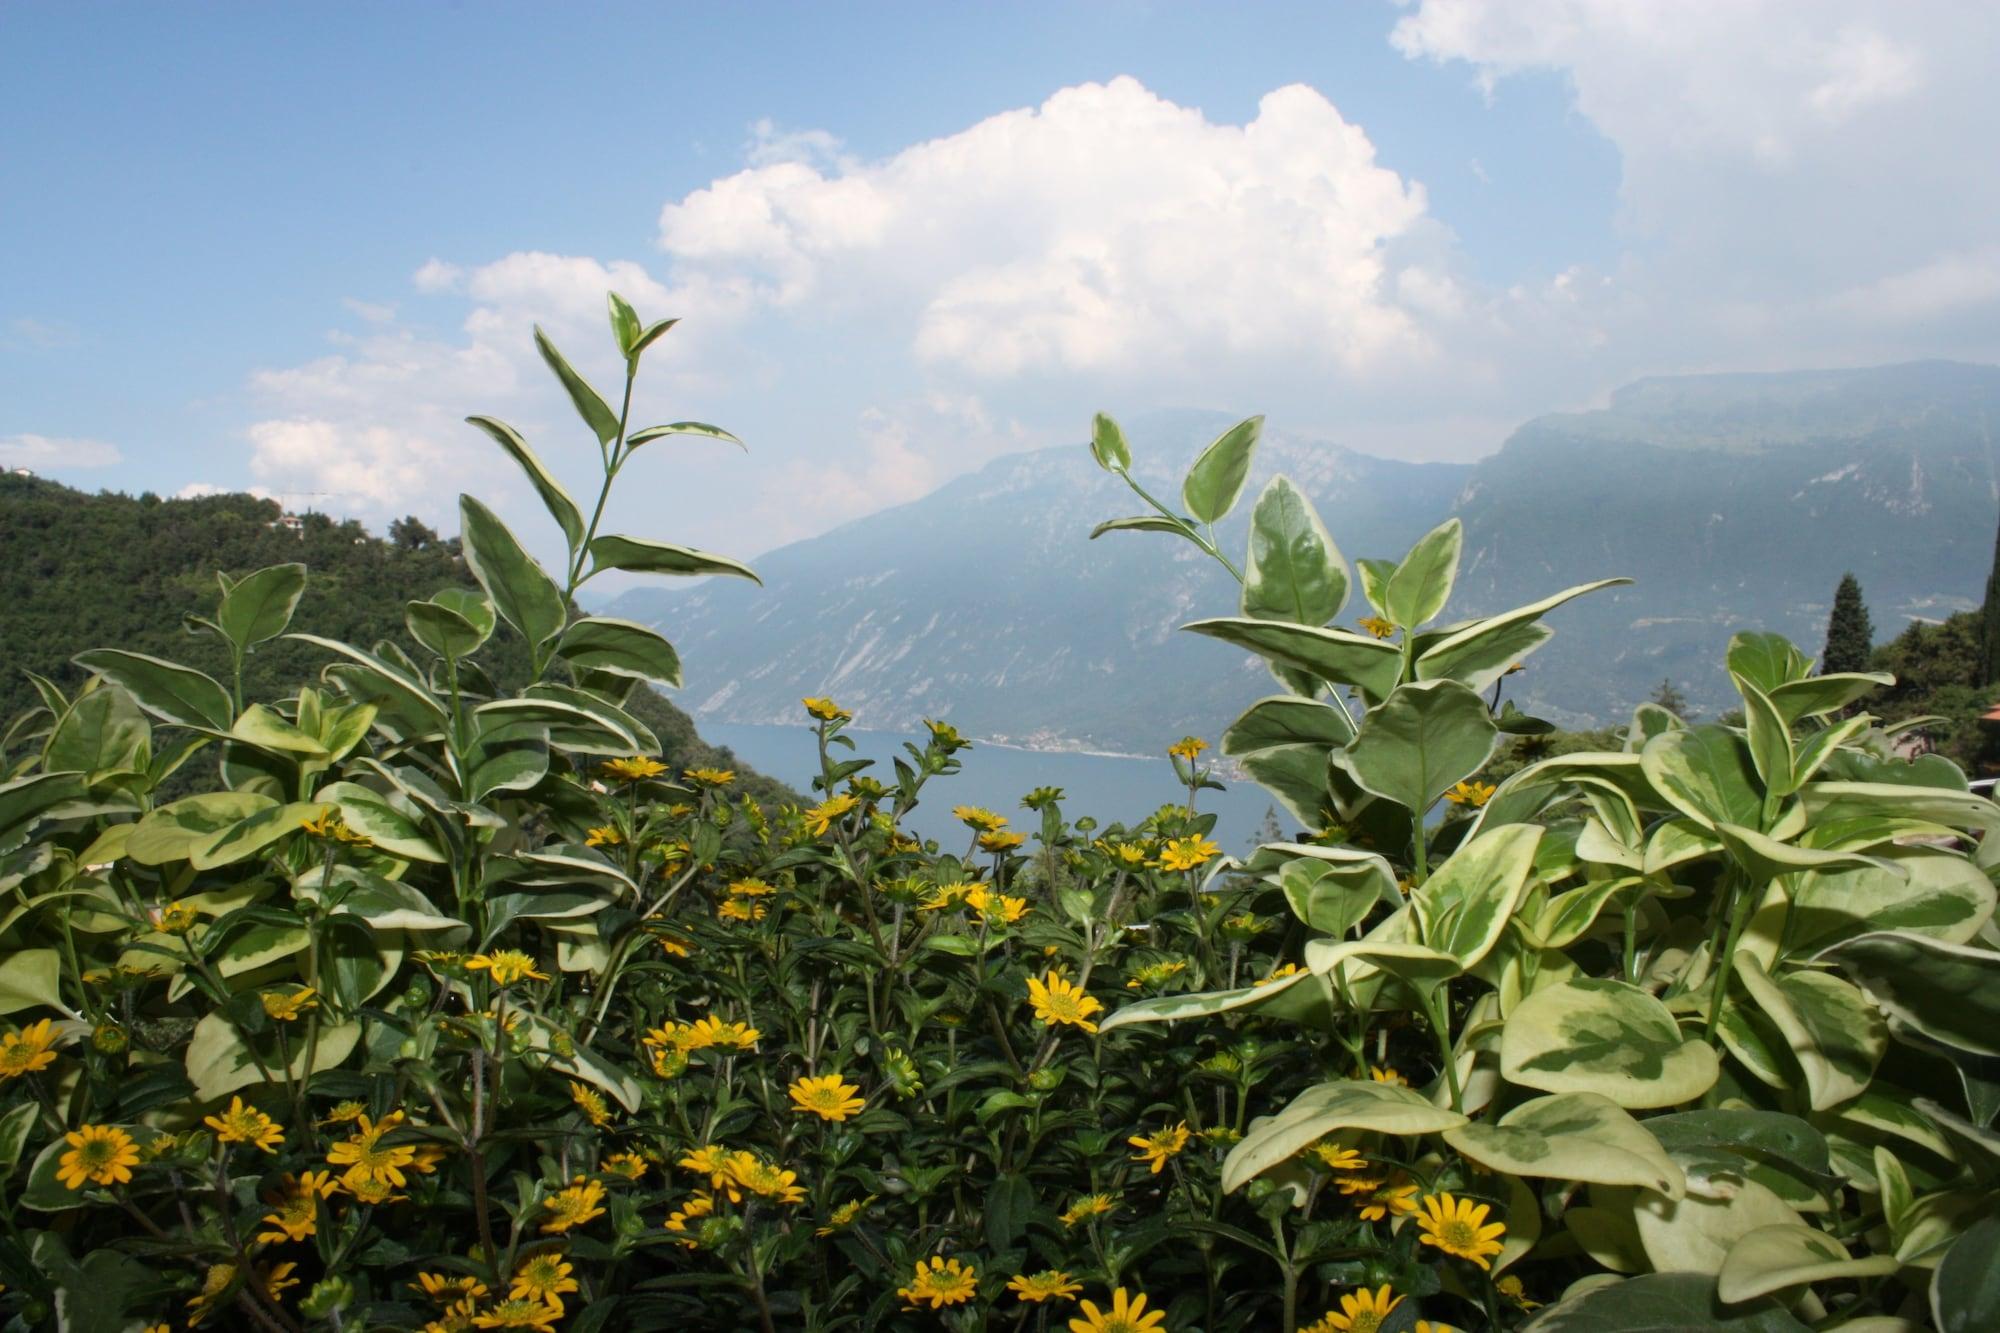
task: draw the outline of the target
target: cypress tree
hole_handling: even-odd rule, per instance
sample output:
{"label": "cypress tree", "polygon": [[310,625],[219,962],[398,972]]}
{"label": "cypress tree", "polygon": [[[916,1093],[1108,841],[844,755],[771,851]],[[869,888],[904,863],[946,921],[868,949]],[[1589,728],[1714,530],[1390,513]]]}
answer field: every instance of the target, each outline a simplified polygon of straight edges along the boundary
{"label": "cypress tree", "polygon": [[2000,682],[2000,532],[1997,532],[1994,562],[1987,581],[1982,609],[1982,645],[1981,682],[1989,686]]}
{"label": "cypress tree", "polygon": [[1850,571],[1844,575],[1838,587],[1831,612],[1821,666],[1822,673],[1867,671],[1872,649],[1872,628],[1859,583]]}

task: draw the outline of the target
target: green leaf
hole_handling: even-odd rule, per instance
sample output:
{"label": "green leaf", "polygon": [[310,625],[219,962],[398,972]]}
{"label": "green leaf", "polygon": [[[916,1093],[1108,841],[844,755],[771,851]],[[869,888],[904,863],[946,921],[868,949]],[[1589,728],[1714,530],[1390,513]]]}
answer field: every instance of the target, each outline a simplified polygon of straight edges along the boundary
{"label": "green leaf", "polygon": [[595,670],[676,687],[682,685],[680,662],[671,644],[654,630],[634,622],[602,617],[585,617],[569,625],[555,651],[579,671]]}
{"label": "green leaf", "polygon": [[1716,1280],[1704,1274],[1678,1272],[1649,1274],[1594,1287],[1542,1310],[1522,1328],[1540,1333],[1689,1333],[1692,1329],[1720,1333],[1809,1333],[1809,1328],[1774,1302],[1763,1301],[1741,1308],[1726,1307],[1718,1297]]}
{"label": "green leaf", "polygon": [[1373,698],[1381,698],[1394,689],[1400,674],[1401,656],[1395,645],[1345,631],[1264,620],[1231,617],[1196,621],[1180,626],[1184,630],[1220,640],[1278,663],[1332,682],[1355,685]]}
{"label": "green leaf", "polygon": [[1623,1109],[1601,1096],[1589,1093],[1568,1093],[1537,1098],[1512,1109],[1495,1123],[1470,1123],[1443,1131],[1444,1141],[1466,1157],[1494,1171],[1518,1175],[1649,1189],[1676,1200],[1684,1195],[1685,1177],[1656,1139]]}
{"label": "green leaf", "polygon": [[1789,721],[1796,722],[1802,718],[1822,716],[1846,707],[1878,688],[1895,684],[1895,677],[1888,673],[1835,673],[1791,682],[1770,691],[1772,702]]}
{"label": "green leaf", "polygon": [[1434,618],[1446,605],[1455,583],[1463,539],[1462,523],[1454,516],[1418,540],[1391,575],[1383,592],[1386,618],[1407,631],[1415,629]]}
{"label": "green leaf", "polygon": [[1245,774],[1271,794],[1288,813],[1303,826],[1315,830],[1324,826],[1332,801],[1328,780],[1327,748],[1316,744],[1293,744],[1266,748],[1241,757],[1239,761]]}
{"label": "green leaf", "polygon": [[1189,534],[1182,525],[1174,521],[1154,515],[1141,515],[1108,520],[1098,523],[1089,534],[1091,540],[1112,531],[1138,531],[1163,532],[1185,537]]}
{"label": "green leaf", "polygon": [[318,801],[335,803],[343,821],[350,831],[367,836],[376,849],[400,859],[439,863],[447,860],[419,823],[394,808],[379,794],[356,783],[341,780],[322,787],[315,794]]}
{"label": "green leaf", "polygon": [[1834,975],[1810,971],[1790,972],[1774,980],[1752,952],[1739,951],[1735,971],[1751,995],[1783,1035],[1805,1076],[1811,1108],[1822,1111],[1848,1101],[1868,1087],[1888,1045],[1887,1025],[1880,1014],[1859,990]]}
{"label": "green leaf", "polygon": [[500,615],[534,645],[545,644],[562,632],[567,618],[561,588],[492,512],[470,495],[460,495],[462,546],[467,564]]}
{"label": "green leaf", "polygon": [[1840,1242],[1818,1228],[1797,1224],[1783,1224],[1759,1228],[1742,1236],[1731,1249],[1717,1278],[1717,1292],[1724,1301],[1734,1304],[1794,1287],[1805,1287],[1814,1283],[1886,1275],[1901,1267],[1895,1255],[1879,1254],[1855,1260]]}
{"label": "green leaf", "polygon": [[76,655],[72,660],[81,667],[123,687],[145,710],[173,724],[208,728],[218,732],[227,731],[235,712],[229,692],[203,672],[150,656],[113,649],[95,649]]}
{"label": "green leaf", "polygon": [[1472,970],[1496,944],[1528,888],[1543,830],[1535,825],[1514,824],[1483,831],[1464,842],[1411,896],[1412,913],[1423,923],[1423,938],[1429,945],[1455,957],[1464,969]]}
{"label": "green leaf", "polygon": [[595,434],[601,444],[608,444],[618,436],[620,425],[618,418],[598,392],[571,366],[537,325],[534,331],[535,342],[544,360],[562,383],[578,413]]}
{"label": "green leaf", "polygon": [[67,709],[51,733],[42,755],[45,770],[82,773],[90,784],[104,776],[145,772],[150,761],[151,730],[132,695],[118,685],[105,685],[80,695]]}
{"label": "green leaf", "polygon": [[127,840],[126,855],[139,865],[156,865],[189,858],[194,848],[257,811],[277,805],[271,798],[248,792],[215,792],[189,797],[152,810],[140,819]]}
{"label": "green leaf", "polygon": [[2000,1218],[1989,1217],[1974,1224],[1952,1246],[1936,1269],[1930,1286],[1930,1304],[1938,1333],[1985,1333],[2000,1326]]}
{"label": "green leaf", "polygon": [[1426,647],[1416,659],[1417,679],[1449,678],[1462,681],[1475,690],[1482,690],[1553,636],[1553,631],[1537,623],[1541,616],[1575,598],[1599,589],[1631,583],[1629,578],[1611,578],[1575,586],[1541,600],[1464,626]]}
{"label": "green leaf", "polygon": [[1935,848],[1884,846],[1876,857],[1901,874],[1873,866],[1852,870],[1817,871],[1800,877],[1794,887],[1785,937],[1786,953],[1799,957],[1815,956],[1844,940],[1877,930],[1920,934],[1952,944],[1968,944],[1995,913],[1996,895],[1992,881],[1961,855]]}
{"label": "green leaf", "polygon": [[629,359],[635,357],[680,322],[678,318],[670,318],[657,321],[645,327],[627,353]]}
{"label": "green leaf", "polygon": [[761,581],[748,566],[731,558],[667,543],[623,536],[605,536],[594,539],[590,545],[594,575],[609,568],[631,572],[689,576],[712,575],[730,575],[747,578],[761,585]]}
{"label": "green leaf", "polygon": [[1835,964],[1873,998],[1883,1012],[1949,1047],[1991,1057],[2000,1055],[2000,953],[1951,943],[1908,932],[1880,931],[1856,935],[1818,954],[1819,961]]}
{"label": "green leaf", "polygon": [[1342,748],[1353,739],[1354,732],[1345,713],[1333,705],[1291,695],[1269,696],[1254,703],[1223,732],[1220,752],[1235,758],[1278,746],[1295,744],[1316,745],[1324,749]]}
{"label": "green leaf", "polygon": [[1389,582],[1397,569],[1397,562],[1381,559],[1364,558],[1356,560],[1356,570],[1364,596],[1378,616],[1388,618],[1387,591]]}
{"label": "green leaf", "polygon": [[1714,826],[1715,835],[1738,863],[1742,865],[1755,883],[1763,883],[1778,876],[1804,871],[1823,871],[1870,867],[1890,873],[1894,870],[1889,864],[1857,853],[1826,851],[1793,845],[1765,835],[1753,829],[1724,822]]}
{"label": "green leaf", "polygon": [[327,760],[329,756],[317,737],[307,734],[264,705],[254,703],[240,715],[230,729],[230,737],[261,749],[289,756],[301,756],[308,759]]}
{"label": "green leaf", "polygon": [[463,660],[477,650],[491,634],[490,620],[484,631],[459,611],[433,601],[412,601],[406,604],[405,625],[412,638],[424,648],[441,658]]}
{"label": "green leaf", "polygon": [[1968,791],[1880,782],[1821,781],[1808,784],[1798,793],[1813,823],[1882,817],[1928,820],[1955,828],[1989,830],[2000,827],[2000,808],[1992,800]]}
{"label": "green leaf", "polygon": [[329,675],[346,669],[365,679],[367,688],[355,690],[364,699],[386,700],[426,726],[441,724],[447,719],[444,707],[421,682],[383,658],[339,641],[294,631],[285,637],[317,646],[349,659],[354,666],[335,666],[327,668]]}
{"label": "green leaf", "polygon": [[299,562],[258,569],[230,586],[221,600],[217,616],[218,626],[239,651],[276,637],[288,627],[307,582],[307,567]]}
{"label": "green leaf", "polygon": [[1110,416],[1101,412],[1094,415],[1090,447],[1093,457],[1099,466],[1107,471],[1122,474],[1130,471],[1131,455],[1122,430]]}
{"label": "green leaf", "polygon": [[1655,996],[1631,984],[1607,979],[1577,978],[1533,992],[1516,1006],[1502,1032],[1501,1071],[1511,1082],[1552,1092],[1596,1092],[1629,1109],[1671,1106],[1693,1100],[1714,1084],[1720,1071],[1714,1051],[1701,1040],[1683,1040],[1673,1016]]}
{"label": "green leaf", "polygon": [[52,948],[12,949],[0,962],[0,1014],[9,1014],[36,1007],[47,1007],[70,1012],[62,1002],[60,953]]}
{"label": "green leaf", "polygon": [[1222,1188],[1231,1192],[1336,1130],[1349,1129],[1411,1137],[1453,1129],[1468,1123],[1463,1114],[1436,1106],[1411,1088],[1369,1081],[1342,1080],[1324,1083],[1303,1092],[1277,1116],[1254,1121],[1246,1136],[1233,1147],[1222,1165]]}
{"label": "green leaf", "polygon": [[1746,682],[1763,693],[1767,693],[1808,676],[1812,663],[1788,640],[1776,633],[1749,631],[1735,634],[1727,646],[1725,658],[1727,670],[1741,682]]}
{"label": "green leaf", "polygon": [[29,1100],[18,1104],[0,1116],[0,1176],[11,1176],[12,1170],[19,1161],[29,1136],[37,1121],[40,1109],[39,1103]]}
{"label": "green leaf", "polygon": [[476,415],[466,418],[467,422],[485,432],[513,458],[527,476],[548,510],[561,527],[572,555],[580,549],[584,541],[585,525],[576,502],[558,480],[550,473],[524,439],[512,426],[491,417]]}
{"label": "green leaf", "polygon": [[209,870],[244,860],[284,837],[299,831],[307,821],[317,821],[333,808],[330,804],[319,802],[302,802],[260,809],[192,847],[187,858],[196,870]]}
{"label": "green leaf", "polygon": [[1157,997],[1122,1006],[1105,1018],[1099,1029],[1105,1033],[1137,1023],[1164,1022],[1207,1016],[1239,1009],[1260,1007],[1284,996],[1293,989],[1311,981],[1311,973],[1300,972],[1259,985],[1225,991]]}
{"label": "green leaf", "polygon": [[1295,915],[1313,929],[1329,936],[1341,937],[1379,903],[1394,900],[1398,894],[1395,875],[1385,860],[1374,854],[1346,848],[1324,848],[1315,851],[1338,852],[1340,857],[1302,856],[1284,863],[1278,871],[1278,884]]}
{"label": "green leaf", "polygon": [[1417,813],[1425,812],[1456,784],[1478,771],[1491,757],[1499,733],[1481,696],[1459,682],[1444,680],[1400,685],[1363,718],[1355,739],[1342,756],[1343,767],[1362,788]]}
{"label": "green leaf", "polygon": [[[265,1082],[265,1074],[258,1068],[257,1057],[261,1056],[265,1067],[278,1076],[285,1063],[278,1058],[276,1038],[260,1039],[256,1057],[233,1022],[220,1010],[206,1014],[195,1027],[185,1055],[185,1065],[197,1101],[212,1101],[244,1087]],[[362,1031],[360,1022],[322,1022],[310,1071],[315,1073],[340,1066],[358,1043]],[[294,1080],[307,1073],[307,1053],[304,1042],[292,1042],[289,1070]]]}
{"label": "green leaf", "polygon": [[621,351],[629,358],[633,353],[642,334],[642,325],[633,307],[617,292],[607,292],[607,300],[609,319],[614,338]]}
{"label": "green leaf", "polygon": [[1226,430],[1204,449],[1190,468],[1183,483],[1182,493],[1184,508],[1198,521],[1211,524],[1226,516],[1234,506],[1243,488],[1260,435],[1264,419],[1261,415],[1247,419]]}
{"label": "green leaf", "polygon": [[1788,723],[1765,693],[1743,678],[1735,677],[1735,682],[1745,704],[1746,732],[1753,763],[1766,791],[1777,797],[1787,796],[1794,790],[1793,779],[1795,756]]}
{"label": "green leaf", "polygon": [[747,446],[741,439],[718,427],[706,423],[691,421],[684,421],[644,428],[631,434],[626,441],[628,451],[655,440],[680,435],[690,435],[714,439],[734,444],[748,453]]}
{"label": "green leaf", "polygon": [[[1691,1179],[1720,1175],[1757,1182],[1789,1204],[1817,1207],[1823,1205],[1823,1190],[1840,1185],[1832,1175],[1828,1143],[1820,1131],[1796,1116],[1778,1112],[1743,1109],[1702,1109],[1647,1118],[1642,1124],[1688,1173]],[[1787,1219],[1765,1216],[1755,1226]],[[1722,1254],[1716,1253],[1711,1271],[1719,1270]],[[1712,1191],[1715,1186],[1704,1184],[1703,1191]]]}
{"label": "green leaf", "polygon": [[587,1047],[572,1045],[568,1055],[555,1054],[557,1030],[538,1014],[528,1020],[531,1047],[549,1053],[548,1065],[552,1071],[567,1074],[594,1085],[608,1093],[630,1114],[636,1113],[640,1107],[641,1088],[635,1079]]}
{"label": "green leaf", "polygon": [[1708,828],[1725,823],[1761,828],[1762,796],[1747,746],[1738,735],[1719,725],[1706,725],[1697,728],[1664,732],[1647,742],[1640,755],[1642,771],[1657,792],[1679,810]]}
{"label": "green leaf", "polygon": [[1315,626],[1325,625],[1339,613],[1348,598],[1348,578],[1345,563],[1310,501],[1282,474],[1270,480],[1253,508],[1241,603],[1244,616]]}

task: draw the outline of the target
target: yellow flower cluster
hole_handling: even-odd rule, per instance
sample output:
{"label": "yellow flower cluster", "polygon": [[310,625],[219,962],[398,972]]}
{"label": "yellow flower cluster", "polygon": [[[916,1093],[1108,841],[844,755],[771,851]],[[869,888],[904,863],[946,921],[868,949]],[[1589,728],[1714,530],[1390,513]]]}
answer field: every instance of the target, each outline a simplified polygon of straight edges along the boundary
{"label": "yellow flower cluster", "polygon": [[691,1152],[676,1163],[682,1168],[708,1177],[710,1189],[724,1194],[732,1203],[740,1201],[744,1192],[787,1205],[796,1205],[805,1201],[804,1188],[798,1185],[796,1174],[745,1150],[730,1150],[718,1144],[709,1144]]}

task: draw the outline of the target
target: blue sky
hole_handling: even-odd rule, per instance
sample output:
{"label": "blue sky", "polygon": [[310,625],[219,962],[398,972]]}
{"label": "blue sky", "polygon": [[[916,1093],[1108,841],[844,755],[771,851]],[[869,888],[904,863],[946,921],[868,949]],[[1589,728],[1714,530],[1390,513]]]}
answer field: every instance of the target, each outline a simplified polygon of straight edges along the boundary
{"label": "blue sky", "polygon": [[1966,126],[1995,122],[1983,75],[1999,25],[1962,7],[1852,3],[1671,6],[1644,0],[1428,0],[1413,4],[1313,5],[12,5],[0,11],[0,246],[0,457],[80,485],[173,493],[195,486],[326,493],[322,506],[375,522],[410,510],[447,523],[455,490],[474,486],[533,523],[531,502],[456,419],[478,410],[516,418],[579,490],[588,453],[530,359],[528,324],[540,319],[601,383],[611,376],[597,303],[612,280],[651,314],[685,314],[656,382],[662,414],[708,416],[752,441],[749,458],[688,451],[646,463],[633,514],[678,511],[661,535],[751,553],[922,491],[1001,452],[1076,438],[1091,409],[1191,405],[1237,409],[1376,452],[1463,458],[1491,450],[1523,416],[1586,402],[1635,374],[1994,354],[2000,286],[1988,152]]}

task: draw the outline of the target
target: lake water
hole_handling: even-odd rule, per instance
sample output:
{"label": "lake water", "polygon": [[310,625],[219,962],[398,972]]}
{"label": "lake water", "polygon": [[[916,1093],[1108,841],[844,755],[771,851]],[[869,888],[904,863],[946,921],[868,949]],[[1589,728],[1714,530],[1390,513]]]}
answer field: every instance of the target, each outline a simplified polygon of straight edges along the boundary
{"label": "lake water", "polygon": [[[1071,820],[1088,813],[1104,825],[1116,821],[1134,823],[1166,803],[1186,800],[1166,756],[1148,760],[1086,754],[1037,752],[975,742],[972,748],[958,752],[962,772],[927,783],[923,801],[904,823],[915,833],[953,847],[964,838],[963,828],[951,815],[952,805],[971,804],[1010,816],[1015,827],[1031,834],[1038,818],[1020,807],[1021,797],[1038,786],[1055,786],[1064,789],[1063,812]],[[819,769],[813,734],[809,727],[736,724],[700,720],[699,734],[711,744],[729,747],[741,761],[804,792]],[[1214,838],[1226,853],[1246,853],[1274,800],[1254,783],[1230,781],[1226,792],[1201,791],[1196,809],[1220,816]],[[857,744],[852,756],[877,760],[870,774],[891,785],[896,780],[891,756],[902,755],[905,740],[921,744],[928,736],[852,729],[844,733]]]}

